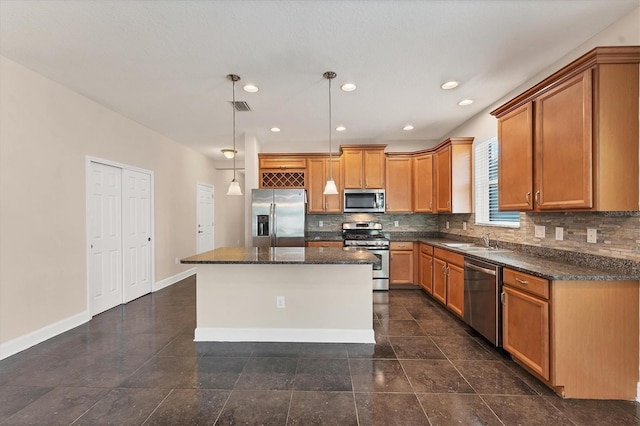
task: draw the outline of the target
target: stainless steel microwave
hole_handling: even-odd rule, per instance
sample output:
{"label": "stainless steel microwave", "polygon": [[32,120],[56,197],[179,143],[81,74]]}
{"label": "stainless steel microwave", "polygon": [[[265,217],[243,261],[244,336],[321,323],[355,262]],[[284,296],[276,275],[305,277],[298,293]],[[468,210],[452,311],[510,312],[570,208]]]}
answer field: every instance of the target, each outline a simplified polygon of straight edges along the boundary
{"label": "stainless steel microwave", "polygon": [[370,212],[385,213],[385,189],[344,189],[344,197],[343,212],[346,213]]}

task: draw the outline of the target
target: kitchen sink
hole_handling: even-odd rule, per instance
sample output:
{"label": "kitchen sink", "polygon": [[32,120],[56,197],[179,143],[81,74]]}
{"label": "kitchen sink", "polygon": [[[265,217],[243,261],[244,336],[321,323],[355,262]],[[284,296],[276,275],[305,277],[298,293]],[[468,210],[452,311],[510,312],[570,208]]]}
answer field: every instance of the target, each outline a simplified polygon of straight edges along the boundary
{"label": "kitchen sink", "polygon": [[464,248],[475,247],[475,244],[471,243],[443,243],[444,246],[455,248]]}
{"label": "kitchen sink", "polygon": [[470,252],[507,252],[510,250],[493,247],[471,246],[467,246],[465,247],[461,247],[462,250]]}

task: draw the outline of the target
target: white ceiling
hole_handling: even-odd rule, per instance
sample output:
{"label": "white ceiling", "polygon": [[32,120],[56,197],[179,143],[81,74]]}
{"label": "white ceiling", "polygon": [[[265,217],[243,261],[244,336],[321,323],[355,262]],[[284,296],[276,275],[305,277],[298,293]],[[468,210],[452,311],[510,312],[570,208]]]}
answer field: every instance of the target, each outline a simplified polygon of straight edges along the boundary
{"label": "white ceiling", "polygon": [[[217,159],[222,159],[220,149],[232,146],[231,83],[225,76],[231,72],[240,75],[242,84],[253,83],[261,89],[258,93],[245,93],[239,86],[235,98],[249,103],[253,111],[237,113],[238,135],[245,131],[256,135],[266,151],[278,151],[278,146],[303,152],[328,151],[328,83],[321,75],[330,69],[338,74],[333,83],[333,124],[347,126],[347,132],[333,133],[335,145],[351,143],[390,143],[394,141],[435,141],[447,137],[450,131],[636,7],[639,0],[474,0],[444,1],[392,0],[272,0],[240,1],[0,0],[0,51],[2,55],[60,83],[160,133]],[[451,79],[462,82],[456,90],[442,91],[439,84]],[[355,82],[359,88],[347,94],[337,89],[343,82]],[[460,107],[456,103],[465,97],[476,100],[470,107]],[[401,130],[408,122],[416,127],[411,133]],[[278,134],[268,131],[273,125],[283,129]]]}

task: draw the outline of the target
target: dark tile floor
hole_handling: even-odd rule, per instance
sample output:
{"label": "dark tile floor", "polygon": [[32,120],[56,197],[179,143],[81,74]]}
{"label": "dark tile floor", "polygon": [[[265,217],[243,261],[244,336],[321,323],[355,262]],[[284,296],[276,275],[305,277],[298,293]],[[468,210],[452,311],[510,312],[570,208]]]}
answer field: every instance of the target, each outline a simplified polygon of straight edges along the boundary
{"label": "dark tile floor", "polygon": [[0,362],[0,424],[85,425],[189,425],[193,424],[338,425],[476,425],[640,425],[639,404],[623,401],[562,400],[493,348],[436,303],[417,290],[393,290],[388,293],[375,293],[374,322],[377,344],[221,343],[193,344],[195,320],[195,279],[191,278],[163,290],[98,315],[88,323]]}

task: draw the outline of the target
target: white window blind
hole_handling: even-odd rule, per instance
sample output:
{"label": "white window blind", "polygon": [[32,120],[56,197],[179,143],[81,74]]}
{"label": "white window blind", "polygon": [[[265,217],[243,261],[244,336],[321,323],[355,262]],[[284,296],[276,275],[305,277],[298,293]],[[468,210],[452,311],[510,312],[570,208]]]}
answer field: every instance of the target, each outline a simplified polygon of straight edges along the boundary
{"label": "white window blind", "polygon": [[519,212],[498,212],[498,147],[497,138],[494,138],[475,144],[474,161],[475,177],[475,211],[476,223],[480,224],[513,227],[519,227]]}

